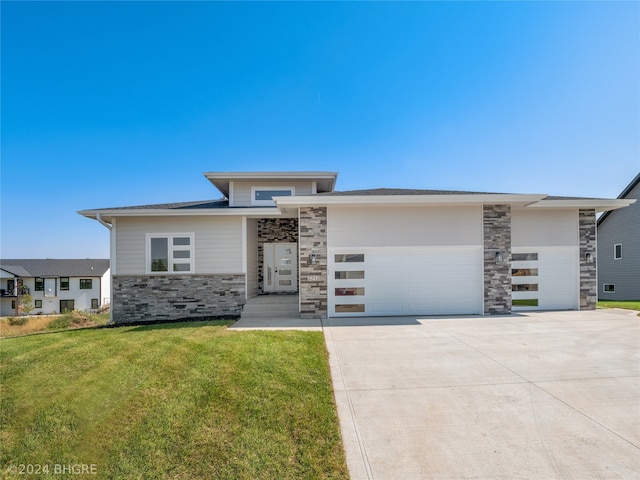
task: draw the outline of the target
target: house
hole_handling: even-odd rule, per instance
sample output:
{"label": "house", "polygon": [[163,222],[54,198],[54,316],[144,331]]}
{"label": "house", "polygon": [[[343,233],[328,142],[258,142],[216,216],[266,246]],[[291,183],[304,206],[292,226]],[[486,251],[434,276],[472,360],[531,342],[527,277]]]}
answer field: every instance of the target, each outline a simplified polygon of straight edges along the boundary
{"label": "house", "polygon": [[600,216],[597,222],[598,248],[598,298],[609,300],[640,300],[640,202],[635,201],[640,197],[640,172],[622,192],[617,199],[631,200],[636,202],[629,207],[621,210],[607,211]]}
{"label": "house", "polygon": [[0,264],[0,315],[5,316],[15,315],[21,296],[29,293],[32,298],[33,314],[50,314],[76,310],[96,310],[110,302],[111,289],[109,259],[1,259]]}
{"label": "house", "polygon": [[364,316],[474,314],[482,315],[509,314],[512,310],[595,309],[596,298],[596,213],[628,206],[633,200],[556,197],[539,194],[484,193],[456,191],[391,189],[335,191],[337,172],[211,172],[203,174],[225,197],[217,200],[85,210],[78,212],[109,228],[113,285],[112,320],[117,323],[241,315],[244,303],[265,294],[297,294],[301,318]]}

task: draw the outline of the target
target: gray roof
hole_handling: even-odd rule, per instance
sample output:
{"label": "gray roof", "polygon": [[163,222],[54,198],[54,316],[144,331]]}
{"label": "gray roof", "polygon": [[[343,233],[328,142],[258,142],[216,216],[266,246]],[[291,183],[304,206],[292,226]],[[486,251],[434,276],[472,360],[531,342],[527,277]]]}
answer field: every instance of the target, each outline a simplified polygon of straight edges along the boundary
{"label": "gray roof", "polygon": [[194,209],[228,208],[229,204],[228,200],[224,199],[218,200],[208,200],[172,203],[156,204],[133,206],[107,208],[95,209],[98,210],[120,210],[151,209],[168,210],[173,209],[177,210]]}
{"label": "gray roof", "polygon": [[0,259],[0,269],[19,277],[101,277],[109,268],[109,259]]}
{"label": "gray roof", "polygon": [[319,196],[382,196],[405,195],[471,195],[494,194],[496,193],[461,191],[439,190],[409,189],[385,188],[377,188],[375,189],[352,190],[346,191],[336,191],[317,194]]}
{"label": "gray roof", "polygon": [[[631,192],[640,182],[640,173],[638,173],[634,179],[630,182],[620,194],[617,198],[622,199],[626,198]],[[608,216],[612,211],[605,211],[599,218],[597,222],[598,227]]]}

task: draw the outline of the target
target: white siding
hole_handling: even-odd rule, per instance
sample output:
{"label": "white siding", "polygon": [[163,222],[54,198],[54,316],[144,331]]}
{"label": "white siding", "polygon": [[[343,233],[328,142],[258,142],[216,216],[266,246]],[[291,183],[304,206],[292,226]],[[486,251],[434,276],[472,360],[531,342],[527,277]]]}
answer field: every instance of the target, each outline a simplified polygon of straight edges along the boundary
{"label": "white siding", "polygon": [[247,222],[247,297],[251,297],[257,295],[258,287],[258,256],[257,227],[257,219],[248,219]]}
{"label": "white siding", "polygon": [[328,213],[328,243],[331,248],[350,247],[424,246],[482,245],[482,207],[477,207],[404,207],[400,208],[388,207],[330,207]]}
{"label": "white siding", "polygon": [[578,246],[578,209],[557,210],[515,209],[512,212],[512,247],[527,246]]}
{"label": "white siding", "polygon": [[284,179],[282,180],[272,180],[259,181],[255,180],[249,181],[234,181],[232,186],[233,192],[230,192],[230,196],[233,200],[233,206],[247,207],[252,205],[251,192],[252,187],[293,187],[295,190],[295,195],[307,195],[312,194],[313,181],[293,181]]}
{"label": "white siding", "polygon": [[235,217],[190,216],[186,217],[118,217],[116,232],[116,269],[113,275],[133,275],[146,273],[146,255],[145,234],[150,233],[195,233],[195,273],[202,274],[233,273],[241,273],[243,264],[242,259],[242,217]]}

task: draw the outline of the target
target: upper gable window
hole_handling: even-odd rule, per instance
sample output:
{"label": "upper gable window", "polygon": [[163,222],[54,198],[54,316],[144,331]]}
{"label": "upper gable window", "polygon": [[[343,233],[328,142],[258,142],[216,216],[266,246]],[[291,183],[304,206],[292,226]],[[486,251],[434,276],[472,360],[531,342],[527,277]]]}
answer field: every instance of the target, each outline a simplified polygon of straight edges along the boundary
{"label": "upper gable window", "polygon": [[280,196],[292,196],[296,193],[294,187],[252,187],[252,206],[275,206],[275,203],[272,198]]}

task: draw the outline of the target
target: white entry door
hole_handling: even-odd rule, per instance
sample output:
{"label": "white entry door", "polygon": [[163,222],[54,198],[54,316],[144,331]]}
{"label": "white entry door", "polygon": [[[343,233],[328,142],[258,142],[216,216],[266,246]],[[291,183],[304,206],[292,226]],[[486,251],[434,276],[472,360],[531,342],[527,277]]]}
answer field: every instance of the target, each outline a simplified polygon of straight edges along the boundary
{"label": "white entry door", "polygon": [[297,267],[297,243],[265,243],[263,247],[264,257],[264,291],[268,293],[285,292],[294,292],[298,290]]}

